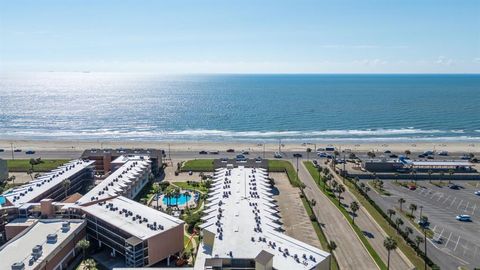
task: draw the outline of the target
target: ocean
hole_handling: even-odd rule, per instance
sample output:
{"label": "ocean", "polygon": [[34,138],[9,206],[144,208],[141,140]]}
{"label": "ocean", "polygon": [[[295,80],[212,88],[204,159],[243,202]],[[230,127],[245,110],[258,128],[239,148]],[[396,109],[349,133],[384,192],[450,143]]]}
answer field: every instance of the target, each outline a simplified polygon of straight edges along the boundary
{"label": "ocean", "polygon": [[56,72],[0,74],[0,139],[82,140],[138,140],[253,141],[266,142],[279,140],[289,141],[480,141],[480,75],[170,75],[80,72],[65,73]]}

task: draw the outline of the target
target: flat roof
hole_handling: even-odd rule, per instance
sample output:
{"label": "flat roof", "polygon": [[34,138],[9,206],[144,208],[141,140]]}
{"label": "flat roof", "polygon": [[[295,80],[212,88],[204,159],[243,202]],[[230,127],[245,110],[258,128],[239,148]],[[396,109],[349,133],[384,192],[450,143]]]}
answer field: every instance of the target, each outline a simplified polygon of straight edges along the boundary
{"label": "flat roof", "polygon": [[[183,226],[184,221],[134,201],[122,196],[120,196],[103,202],[97,203],[87,206],[80,206],[83,211],[100,219],[107,223],[143,240],[147,239],[157,234],[180,225]],[[156,225],[156,228],[152,229],[152,225]]]}
{"label": "flat roof", "polygon": [[[63,248],[63,243],[72,238],[77,234],[73,233],[79,230],[84,226],[85,222],[84,220],[68,220],[70,223],[70,229],[67,231],[62,231],[62,224],[67,220],[49,219],[47,220],[40,220],[30,227],[12,239],[6,244],[0,248],[0,269],[11,269],[12,264],[20,262],[24,263],[26,269],[34,269],[44,262],[45,260],[49,260],[58,251]],[[32,249],[37,245],[42,245],[42,255],[31,265],[29,265],[29,261],[32,256]],[[57,234],[57,242],[47,243],[47,234]],[[16,223],[20,224],[21,222]]]}
{"label": "flat roof", "polygon": [[83,154],[82,152],[82,157],[85,158],[97,156],[102,156],[106,154],[123,155],[148,155],[152,157],[161,156],[163,155],[163,150],[150,148],[146,149],[141,148],[137,149],[129,149],[119,148],[117,149],[90,149],[84,150]]}
{"label": "flat roof", "polygon": [[124,188],[129,186],[129,182],[136,178],[145,172],[151,162],[147,157],[139,156],[129,157],[123,156],[118,157],[116,160],[118,164],[119,160],[124,162],[124,164],[112,173],[100,183],[84,195],[78,202],[80,204],[103,199],[114,196],[121,195],[120,193],[123,192]]}
{"label": "flat roof", "polygon": [[205,216],[201,219],[205,222],[200,227],[216,235],[213,246],[211,250],[202,243],[196,258],[195,269],[203,269],[207,258],[238,258],[255,260],[261,252],[265,251],[273,255],[273,269],[311,269],[330,256],[330,254],[286,235],[280,232],[281,228],[279,215],[267,176],[266,170],[261,168],[245,168],[241,166],[233,169],[217,169],[213,181],[212,187],[209,192],[209,196],[205,203]]}
{"label": "flat roof", "polygon": [[61,184],[65,180],[73,176],[86,168],[94,163],[94,161],[85,160],[77,159],[78,160],[73,160],[35,179],[24,185],[17,187],[6,193],[2,195],[17,207],[25,203],[31,202],[40,195],[45,192]]}
{"label": "flat roof", "polygon": [[434,167],[435,166],[454,167],[468,167],[473,166],[473,164],[467,161],[411,161],[406,163],[406,164],[416,166],[430,166]]}

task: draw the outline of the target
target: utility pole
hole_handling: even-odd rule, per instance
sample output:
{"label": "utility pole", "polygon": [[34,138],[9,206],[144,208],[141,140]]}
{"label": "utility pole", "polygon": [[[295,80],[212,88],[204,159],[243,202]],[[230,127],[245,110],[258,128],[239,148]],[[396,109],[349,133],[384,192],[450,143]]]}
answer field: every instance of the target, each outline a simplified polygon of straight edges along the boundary
{"label": "utility pole", "polygon": [[281,153],[281,139],[279,139],[279,148],[278,152]]}
{"label": "utility pole", "polygon": [[11,144],[11,150],[12,160],[14,160],[14,154],[13,143],[9,143]]}
{"label": "utility pole", "polygon": [[265,141],[263,144],[263,159],[265,159]]}
{"label": "utility pole", "polygon": [[299,158],[297,155],[296,160],[297,158],[296,167],[296,172],[297,184],[299,181],[299,175],[298,177],[299,169]]}

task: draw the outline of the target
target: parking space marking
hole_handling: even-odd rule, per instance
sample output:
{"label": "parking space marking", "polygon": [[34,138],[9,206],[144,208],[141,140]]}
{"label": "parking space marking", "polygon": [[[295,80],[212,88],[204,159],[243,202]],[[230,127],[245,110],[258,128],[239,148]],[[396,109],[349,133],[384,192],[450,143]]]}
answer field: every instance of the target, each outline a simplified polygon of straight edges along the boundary
{"label": "parking space marking", "polygon": [[469,202],[468,200],[467,203],[467,204],[464,210],[464,212],[466,212],[468,208]]}
{"label": "parking space marking", "polygon": [[432,231],[435,233],[435,232],[437,225],[435,225]]}
{"label": "parking space marking", "polygon": [[448,196],[443,202],[443,204],[445,204],[451,196],[452,195],[448,195]]}
{"label": "parking space marking", "polygon": [[472,211],[471,215],[473,216],[476,209],[476,206],[478,205],[475,204]]}
{"label": "parking space marking", "polygon": [[466,243],[463,247],[463,251],[464,249],[463,253],[463,257],[465,257],[465,254],[468,249],[467,246],[468,248],[468,242],[466,242]]}
{"label": "parking space marking", "polygon": [[439,195],[439,198],[436,200],[438,201],[444,197],[444,194],[442,192],[440,197]]}
{"label": "parking space marking", "polygon": [[447,247],[448,244],[452,235],[452,233],[451,231],[447,241],[445,245]]}
{"label": "parking space marking", "polygon": [[463,202],[463,199],[462,199],[457,208],[458,210]]}
{"label": "parking space marking", "polygon": [[454,197],[454,199],[451,204],[450,207],[453,205],[456,200],[456,197]]}
{"label": "parking space marking", "polygon": [[459,235],[457,242],[453,251],[456,251],[458,244],[460,240],[460,236]]}

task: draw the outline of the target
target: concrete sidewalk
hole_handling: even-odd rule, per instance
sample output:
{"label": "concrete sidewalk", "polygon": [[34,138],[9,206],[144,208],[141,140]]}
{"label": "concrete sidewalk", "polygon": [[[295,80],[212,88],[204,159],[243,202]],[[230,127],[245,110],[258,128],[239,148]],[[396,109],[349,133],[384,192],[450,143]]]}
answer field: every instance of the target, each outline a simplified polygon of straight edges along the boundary
{"label": "concrete sidewalk", "polygon": [[360,241],[350,225],[343,215],[322,192],[318,187],[314,180],[302,164],[299,169],[299,177],[307,187],[304,190],[306,196],[309,200],[313,199],[317,201],[313,209],[318,220],[328,240],[336,241],[337,248],[334,252],[338,262],[340,269],[362,269],[369,270],[378,268],[374,261]]}

